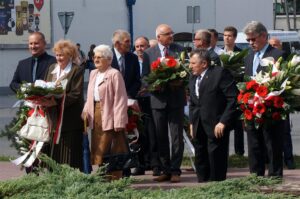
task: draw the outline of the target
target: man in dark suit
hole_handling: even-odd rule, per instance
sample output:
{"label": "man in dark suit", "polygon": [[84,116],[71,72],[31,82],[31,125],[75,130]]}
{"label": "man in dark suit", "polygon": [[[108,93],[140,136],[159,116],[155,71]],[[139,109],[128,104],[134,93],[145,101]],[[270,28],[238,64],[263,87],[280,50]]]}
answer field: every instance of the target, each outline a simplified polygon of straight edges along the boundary
{"label": "man in dark suit", "polygon": [[135,99],[138,92],[141,86],[140,75],[140,69],[138,59],[138,57],[130,51],[131,43],[130,35],[127,31],[123,30],[116,30],[113,34],[113,50],[112,48],[113,54],[112,67],[113,67],[119,70],[122,74],[124,78],[127,93],[129,98]]}
{"label": "man in dark suit", "polygon": [[30,33],[28,40],[28,44],[29,50],[32,56],[19,62],[15,72],[12,80],[10,84],[10,88],[15,92],[19,89],[20,85],[23,81],[26,82],[31,83],[38,79],[44,79],[46,71],[50,65],[56,62],[56,61],[55,57],[48,55],[45,50],[46,46],[46,42],[44,34],[40,32],[35,32],[31,34]]}
{"label": "man in dark suit", "polygon": [[[245,129],[247,133],[248,143],[248,148],[249,162],[250,172],[258,175],[263,176],[265,172],[265,151],[269,159],[268,169],[269,171],[268,176],[277,176],[282,177],[283,173],[283,160],[282,156],[283,148],[283,132],[285,121],[280,121],[269,125],[264,125],[258,129],[255,128],[254,124],[245,126]],[[246,35],[246,39],[249,43],[251,48],[249,52],[245,59],[245,74],[249,76],[254,76],[263,69],[259,64],[259,60],[266,57],[272,57],[276,60],[284,54],[281,50],[274,48],[268,44],[268,34],[267,30],[264,25],[256,21],[252,21],[245,26],[244,31]]]}
{"label": "man in dark suit", "polygon": [[[223,37],[224,43],[224,47],[223,49],[225,53],[235,52],[239,52],[242,50],[235,45],[235,41],[237,36],[237,30],[235,27],[231,26],[228,26],[224,28]],[[235,153],[238,155],[243,155],[245,151],[244,148],[244,131],[243,127],[242,122],[238,117],[237,119],[234,126],[234,145]],[[243,75],[239,76],[236,76],[235,79],[240,82],[241,81],[243,81]]]}
{"label": "man in dark suit", "polygon": [[[175,86],[169,85],[163,90],[151,93],[151,105],[157,136],[157,141],[159,156],[162,166],[162,170],[163,174],[153,180],[161,182],[170,180],[175,183],[180,181],[180,176],[181,172],[180,168],[182,160],[184,147],[183,138],[184,107],[186,104],[185,90],[183,85]],[[144,56],[143,74],[150,74],[150,64],[159,57],[163,57],[170,56],[177,57],[177,55],[184,51],[184,48],[174,43],[173,42],[173,36],[174,32],[170,26],[166,24],[160,24],[156,29],[156,36],[158,44],[146,50]],[[169,126],[171,140],[169,142],[168,131]],[[172,149],[170,158],[170,149],[169,144],[170,143]]]}
{"label": "man in dark suit", "polygon": [[194,44],[195,48],[200,49],[198,48],[202,48],[207,49],[210,56],[210,58],[213,63],[213,65],[216,65],[221,66],[221,62],[219,57],[217,53],[215,53],[214,49],[210,47],[211,41],[211,33],[207,30],[202,29],[204,30],[199,30],[195,33]]}
{"label": "man in dark suit", "polygon": [[192,51],[190,59],[190,66],[193,75],[190,78],[189,84],[190,96],[189,115],[191,136],[192,136],[195,149],[195,164],[198,182],[210,181],[220,181],[226,179],[228,153],[229,133],[232,127],[233,122],[236,116],[236,107],[238,91],[233,78],[229,71],[219,66],[211,65],[210,55],[206,49],[197,49]]}

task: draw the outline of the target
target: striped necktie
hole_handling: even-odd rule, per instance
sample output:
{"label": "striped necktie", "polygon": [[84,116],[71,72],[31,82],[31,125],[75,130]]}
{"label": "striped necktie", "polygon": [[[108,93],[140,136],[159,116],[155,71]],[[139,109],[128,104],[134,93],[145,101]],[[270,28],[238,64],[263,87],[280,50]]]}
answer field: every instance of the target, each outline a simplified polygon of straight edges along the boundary
{"label": "striped necktie", "polygon": [[260,61],[260,51],[259,51],[257,52],[256,53],[254,57],[253,64],[253,71],[252,72],[254,73],[252,73],[254,77],[257,73],[257,71]]}

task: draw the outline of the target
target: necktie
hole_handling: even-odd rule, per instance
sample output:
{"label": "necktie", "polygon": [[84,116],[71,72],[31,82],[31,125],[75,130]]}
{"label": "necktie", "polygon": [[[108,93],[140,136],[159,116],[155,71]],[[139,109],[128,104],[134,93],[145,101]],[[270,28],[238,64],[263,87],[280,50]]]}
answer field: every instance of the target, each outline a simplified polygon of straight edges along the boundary
{"label": "necktie", "polygon": [[39,59],[35,58],[33,60],[33,64],[32,77],[34,83],[36,79],[36,74],[38,62],[38,60]]}
{"label": "necktie", "polygon": [[195,91],[197,97],[199,97],[200,94],[199,91],[202,78],[202,77],[200,74],[197,78],[196,82]]}
{"label": "necktie", "polygon": [[257,70],[259,65],[260,59],[260,52],[257,52],[254,57],[253,64],[253,73],[252,74],[253,76],[257,74]]}
{"label": "necktie", "polygon": [[163,52],[164,50],[164,55],[166,58],[169,54],[168,51],[168,47],[164,47]]}
{"label": "necktie", "polygon": [[124,78],[125,72],[125,61],[123,56],[122,55],[119,59],[119,65],[120,71]]}

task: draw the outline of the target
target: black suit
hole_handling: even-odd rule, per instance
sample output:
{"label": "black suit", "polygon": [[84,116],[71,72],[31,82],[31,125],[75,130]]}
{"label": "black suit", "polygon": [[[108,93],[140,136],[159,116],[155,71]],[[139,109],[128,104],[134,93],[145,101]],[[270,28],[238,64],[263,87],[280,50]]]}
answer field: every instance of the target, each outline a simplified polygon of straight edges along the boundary
{"label": "black suit", "polygon": [[[29,57],[29,58],[22,60],[19,62],[15,72],[12,80],[10,84],[10,88],[15,92],[19,89],[20,85],[23,81],[30,83],[34,82],[33,81],[33,80],[32,74],[34,62],[33,64],[34,59],[33,57]],[[36,80],[45,78],[45,74],[49,66],[56,62],[56,61],[55,57],[51,56],[46,53],[44,53],[38,57],[38,63],[36,71]]]}
{"label": "black suit", "polygon": [[219,57],[217,53],[215,52],[213,48],[210,48],[208,51],[210,58],[213,63],[213,65],[221,66],[221,62]]}
{"label": "black suit", "polygon": [[[283,132],[285,121],[279,121],[274,124],[266,126],[263,126],[257,130],[254,126],[254,124],[245,126],[245,129],[247,133],[248,143],[248,148],[249,162],[250,172],[258,175],[263,177],[265,170],[265,159],[266,155],[265,152],[266,150],[269,160],[268,168],[269,170],[268,176],[283,176],[283,162],[282,158],[283,142]],[[254,51],[250,50],[248,55],[245,59],[245,75],[252,76],[253,61],[255,53]],[[264,54],[262,58],[269,57],[273,57],[276,61],[281,55],[282,57],[283,52],[269,45]],[[257,71],[258,72],[263,69],[259,64]]]}
{"label": "black suit", "polygon": [[[236,107],[238,91],[233,78],[229,71],[219,66],[210,66],[202,79],[199,90],[199,97],[196,96],[195,87],[197,76],[191,76],[189,84],[190,95],[189,116],[190,122],[193,126],[194,138],[193,142],[195,149],[195,163],[197,175],[199,181],[206,181],[208,180],[217,181],[226,179],[227,165],[228,153],[229,133],[233,122],[236,116]],[[225,129],[223,137],[217,139],[214,134],[214,127],[220,122],[225,125]]]}
{"label": "black suit", "polygon": [[[129,97],[135,99],[138,92],[141,86],[140,75],[140,69],[138,59],[138,57],[134,54],[130,52],[129,52],[125,54],[125,74],[124,78],[127,94]],[[120,70],[119,68],[119,64],[114,49],[112,49],[113,53],[112,67],[117,68],[115,69]]]}
{"label": "black suit", "polygon": [[[164,174],[169,175],[180,175],[181,173],[180,167],[182,160],[184,147],[183,138],[183,130],[184,108],[186,104],[185,90],[184,86],[177,87],[176,89],[172,89],[168,85],[164,91],[159,91],[151,93],[151,106],[153,114],[153,117],[156,129],[158,152],[159,150],[159,158],[162,165],[162,169]],[[158,58],[162,56],[158,45],[153,47],[146,50],[144,54],[143,71],[144,74],[150,74],[150,64]],[[178,54],[184,51],[184,48],[174,43],[169,46],[168,52],[169,56],[177,57]],[[170,158],[170,152],[168,132],[168,126],[169,126],[171,137],[172,153]]]}

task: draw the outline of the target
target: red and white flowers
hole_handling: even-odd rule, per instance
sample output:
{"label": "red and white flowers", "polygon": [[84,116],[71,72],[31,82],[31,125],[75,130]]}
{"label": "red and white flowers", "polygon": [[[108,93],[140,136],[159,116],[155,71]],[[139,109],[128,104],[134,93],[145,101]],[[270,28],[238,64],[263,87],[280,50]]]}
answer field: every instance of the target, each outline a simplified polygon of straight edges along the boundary
{"label": "red and white flowers", "polygon": [[242,118],[246,125],[253,122],[256,128],[287,118],[286,117],[288,113],[295,111],[300,110],[300,102],[299,98],[300,92],[300,57],[295,55],[290,61],[284,61],[280,57],[276,63],[273,58],[269,57],[261,60],[260,65],[264,67],[264,70],[259,73],[254,77],[248,79],[248,81],[239,83],[238,86],[240,93],[238,96],[238,100],[239,108],[242,112]]}

